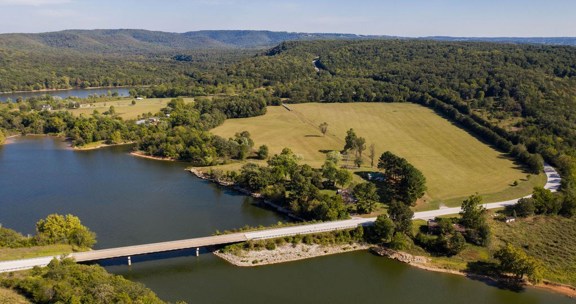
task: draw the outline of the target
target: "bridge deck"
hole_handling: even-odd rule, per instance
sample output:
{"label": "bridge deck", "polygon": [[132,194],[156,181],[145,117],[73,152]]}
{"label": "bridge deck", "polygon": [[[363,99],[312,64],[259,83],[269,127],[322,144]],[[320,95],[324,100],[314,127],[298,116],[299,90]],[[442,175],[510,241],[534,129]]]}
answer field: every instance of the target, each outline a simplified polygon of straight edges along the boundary
{"label": "bridge deck", "polygon": [[162,252],[210,246],[233,243],[247,241],[245,234],[241,233],[236,233],[234,234],[230,234],[181,240],[156,243],[141,245],[121,247],[109,249],[96,250],[85,252],[74,253],[70,255],[72,257],[78,262],[94,261],[115,258]]}

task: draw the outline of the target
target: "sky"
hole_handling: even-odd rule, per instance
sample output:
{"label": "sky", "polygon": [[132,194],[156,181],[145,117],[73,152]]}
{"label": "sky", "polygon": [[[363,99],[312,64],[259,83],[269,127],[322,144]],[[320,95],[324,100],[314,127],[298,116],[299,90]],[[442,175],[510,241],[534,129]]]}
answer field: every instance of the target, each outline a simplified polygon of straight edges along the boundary
{"label": "sky", "polygon": [[501,37],[541,37],[576,36],[576,0],[389,0],[308,0],[163,0],[0,0],[0,33],[31,33],[57,31],[68,29],[113,29],[122,28],[154,30],[172,32],[231,29],[301,32],[346,33],[403,36],[411,37],[434,36]]}

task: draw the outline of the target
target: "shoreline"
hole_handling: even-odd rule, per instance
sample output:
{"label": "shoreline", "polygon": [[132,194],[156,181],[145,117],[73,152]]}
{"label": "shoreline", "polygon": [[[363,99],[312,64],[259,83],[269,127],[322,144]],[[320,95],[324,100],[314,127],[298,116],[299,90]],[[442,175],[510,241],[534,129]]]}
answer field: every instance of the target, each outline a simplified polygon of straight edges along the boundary
{"label": "shoreline", "polygon": [[20,136],[21,135],[13,135],[5,137],[5,139],[3,143],[0,143],[0,145],[5,145],[12,144],[14,143],[14,139]]}
{"label": "shoreline", "polygon": [[[481,281],[491,285],[498,283],[497,279],[487,276],[449,269],[437,267],[430,263],[430,259],[423,256],[416,256],[403,252],[361,243],[357,243],[327,246],[315,244],[308,245],[303,243],[296,244],[298,245],[286,244],[279,246],[272,250],[263,249],[261,250],[242,250],[240,254],[224,253],[220,250],[214,251],[213,254],[233,265],[239,267],[254,267],[278,264],[337,254],[364,250],[368,250],[372,253],[381,257],[395,260],[413,267],[426,271],[463,276],[469,279]],[[574,286],[545,281],[537,285],[529,284],[523,284],[523,288],[533,288],[561,294],[571,298],[576,299],[576,289]]]}
{"label": "shoreline", "polygon": [[277,264],[336,254],[363,250],[367,250],[371,247],[365,244],[355,243],[349,244],[325,246],[316,244],[308,245],[300,243],[296,245],[286,244],[279,246],[272,250],[263,249],[263,250],[242,251],[242,255],[236,255],[229,253],[224,253],[219,250],[212,253],[233,265],[240,267],[253,267]]}
{"label": "shoreline", "polygon": [[[387,258],[396,260],[414,267],[427,271],[463,276],[469,279],[476,279],[484,282],[497,283],[496,279],[488,276],[464,272],[458,270],[454,270],[437,267],[430,263],[428,258],[421,256],[414,256],[410,254],[381,247],[372,247],[371,250],[376,255]],[[522,284],[526,288],[533,288],[561,294],[571,298],[576,298],[576,287],[558,283],[546,281],[536,285],[532,284]]]}
{"label": "shoreline", "polygon": [[125,142],[127,143],[113,144],[107,144],[103,143],[93,147],[75,147],[69,146],[75,151],[88,151],[100,149],[108,147],[118,146],[131,145],[135,143],[131,142]]}
{"label": "shoreline", "polygon": [[294,220],[305,222],[305,220],[293,214],[287,209],[269,200],[262,198],[262,194],[253,192],[239,186],[232,182],[216,180],[216,179],[210,177],[206,174],[194,166],[193,168],[186,169],[197,177],[203,180],[209,181],[218,185],[222,186],[252,197],[258,200],[258,202],[268,207],[281,214],[285,215]]}
{"label": "shoreline", "polygon": [[130,155],[141,158],[149,159],[153,160],[164,161],[168,162],[169,161],[174,162],[178,161],[176,159],[170,158],[159,157],[147,155],[144,154],[140,151],[132,151],[134,152],[130,152]]}

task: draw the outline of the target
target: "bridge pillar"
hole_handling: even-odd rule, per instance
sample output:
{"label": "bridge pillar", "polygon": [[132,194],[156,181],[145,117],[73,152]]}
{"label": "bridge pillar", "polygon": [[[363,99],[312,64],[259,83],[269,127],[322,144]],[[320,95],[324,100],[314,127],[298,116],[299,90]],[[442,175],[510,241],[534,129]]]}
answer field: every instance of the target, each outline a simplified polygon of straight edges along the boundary
{"label": "bridge pillar", "polygon": [[129,266],[133,265],[132,264],[131,257],[129,256],[127,257],[128,265]]}
{"label": "bridge pillar", "polygon": [[196,248],[196,255],[198,258],[199,254],[199,248]]}

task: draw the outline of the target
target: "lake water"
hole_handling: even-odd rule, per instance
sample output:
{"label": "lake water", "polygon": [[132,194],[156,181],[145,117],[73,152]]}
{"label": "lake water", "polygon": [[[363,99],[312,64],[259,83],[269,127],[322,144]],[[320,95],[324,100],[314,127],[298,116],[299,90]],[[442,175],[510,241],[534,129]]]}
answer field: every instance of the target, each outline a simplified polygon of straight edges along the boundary
{"label": "lake water", "polygon": [[129,92],[130,88],[98,88],[96,89],[76,89],[56,91],[36,92],[7,93],[0,93],[0,102],[5,102],[9,98],[14,102],[20,97],[24,99],[32,97],[36,97],[40,96],[49,95],[56,97],[64,98],[73,97],[86,98],[91,95],[105,95],[109,92],[113,93],[116,92],[120,96],[129,96]]}
{"label": "lake water", "polygon": [[[76,152],[66,149],[66,144],[57,139],[42,137],[17,138],[14,143],[0,147],[0,223],[25,233],[33,233],[35,221],[51,213],[76,214],[88,226],[98,234],[98,248],[155,242],[210,235],[215,231],[250,225],[268,225],[284,219],[273,213],[254,206],[252,199],[220,188],[194,177],[184,170],[184,164],[157,161],[132,157],[128,153],[129,147],[116,147],[92,151]],[[519,293],[500,289],[459,276],[427,272],[365,252],[350,253],[276,265],[248,268],[235,267],[210,254],[145,261],[128,265],[107,266],[108,270],[147,285],[163,299],[171,301],[184,300],[190,303],[456,303],[575,303],[566,297],[531,288]]]}

